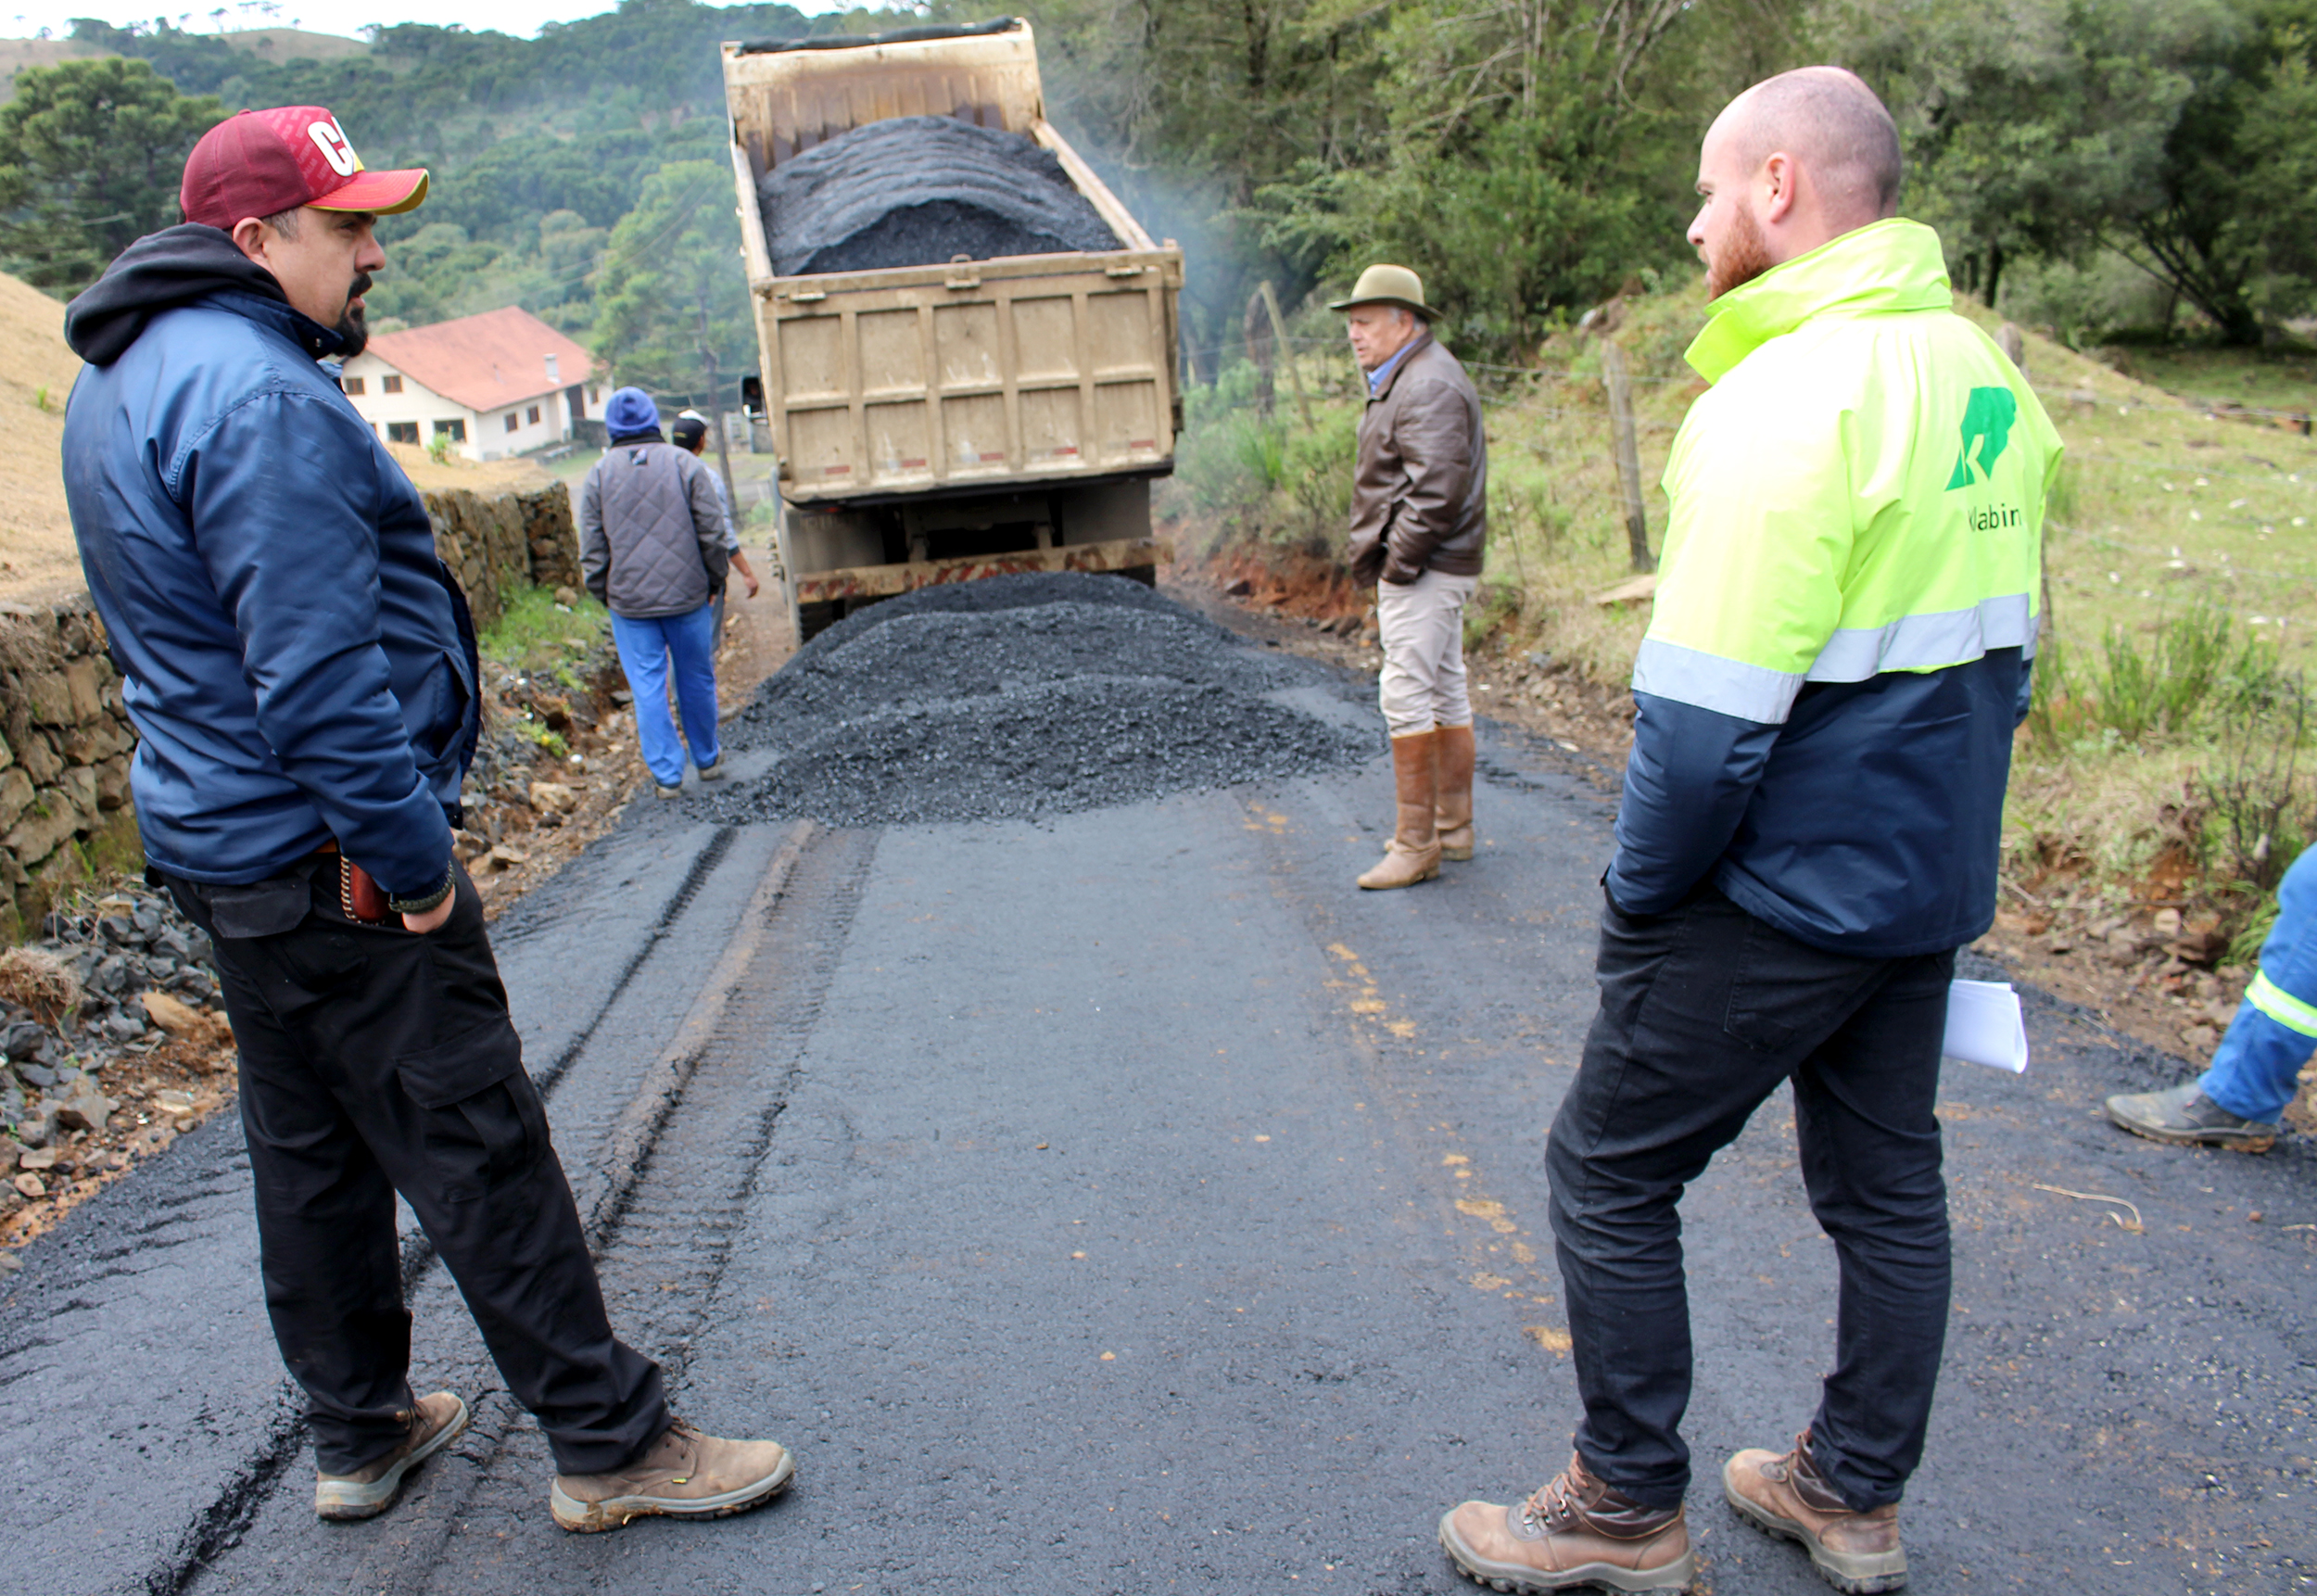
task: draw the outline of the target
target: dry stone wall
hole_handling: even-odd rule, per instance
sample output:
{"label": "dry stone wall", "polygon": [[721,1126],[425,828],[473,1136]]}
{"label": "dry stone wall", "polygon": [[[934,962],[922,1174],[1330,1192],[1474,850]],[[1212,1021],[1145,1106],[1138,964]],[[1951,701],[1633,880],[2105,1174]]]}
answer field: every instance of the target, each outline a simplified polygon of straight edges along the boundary
{"label": "dry stone wall", "polygon": [[[96,871],[134,861],[136,848],[128,772],[136,735],[122,705],[120,678],[106,650],[103,625],[84,595],[40,606],[0,602],[0,942],[15,942],[34,930],[59,890]],[[580,577],[569,494],[560,483],[549,488],[485,498],[465,490],[426,493],[439,551],[467,591],[479,627],[492,625],[522,583],[576,587]]]}
{"label": "dry stone wall", "polygon": [[576,588],[580,585],[579,559],[570,494],[561,483],[543,489],[484,497],[465,489],[426,492],[424,496],[435,526],[438,551],[465,590],[478,627],[488,627],[503,613],[508,596],[524,583]]}

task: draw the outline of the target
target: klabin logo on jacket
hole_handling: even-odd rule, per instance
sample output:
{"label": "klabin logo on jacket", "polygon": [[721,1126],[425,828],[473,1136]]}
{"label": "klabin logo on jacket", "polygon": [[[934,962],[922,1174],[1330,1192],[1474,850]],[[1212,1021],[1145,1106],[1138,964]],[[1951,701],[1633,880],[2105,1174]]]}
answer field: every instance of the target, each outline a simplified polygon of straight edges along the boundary
{"label": "klabin logo on jacket", "polygon": [[1989,480],[1993,467],[2005,450],[2018,414],[2017,398],[2008,387],[1992,386],[1970,389],[1961,424],[1961,450],[1945,490],[1972,486],[1974,480]]}

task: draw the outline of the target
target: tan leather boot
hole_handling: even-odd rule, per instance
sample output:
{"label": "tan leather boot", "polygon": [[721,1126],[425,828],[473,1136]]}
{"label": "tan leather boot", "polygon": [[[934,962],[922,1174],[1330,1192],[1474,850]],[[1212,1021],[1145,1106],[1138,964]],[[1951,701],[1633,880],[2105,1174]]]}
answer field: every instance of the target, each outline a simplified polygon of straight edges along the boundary
{"label": "tan leather boot", "polygon": [[1725,1493],[1733,1510],[1762,1530],[1803,1544],[1822,1578],[1850,1596],[1866,1596],[1902,1590],[1908,1580],[1894,1502],[1864,1513],[1850,1508],[1818,1472],[1808,1456],[1806,1429],[1797,1439],[1793,1450],[1782,1455],[1760,1449],[1743,1450],[1729,1459],[1724,1468]]}
{"label": "tan leather boot", "polygon": [[1472,791],[1475,761],[1475,741],[1472,726],[1439,727],[1438,789],[1436,803],[1437,829],[1443,860],[1466,861],[1474,856],[1475,842],[1472,820]]}
{"label": "tan leather boot", "polygon": [[1357,879],[1360,888],[1374,890],[1400,888],[1437,877],[1440,853],[1436,826],[1438,731],[1391,738],[1396,790],[1397,828],[1382,861]]}
{"label": "tan leather boot", "polygon": [[420,1399],[402,1415],[407,1427],[404,1439],[393,1450],[350,1474],[333,1475],[317,1471],[316,1516],[332,1521],[361,1520],[381,1514],[397,1501],[405,1476],[462,1434],[469,1423],[469,1409],[456,1394],[443,1390]]}
{"label": "tan leather boot", "polygon": [[742,1512],[781,1493],[791,1483],[796,1467],[792,1457],[777,1441],[728,1439],[707,1436],[680,1418],[640,1455],[618,1470],[600,1475],[555,1476],[550,1495],[554,1522],[566,1530],[586,1534],[616,1529],[638,1516],[716,1517]]}
{"label": "tan leather boot", "polygon": [[1683,1507],[1652,1508],[1631,1501],[1590,1475],[1575,1455],[1567,1470],[1517,1506],[1467,1501],[1442,1517],[1438,1532],[1441,1544],[1463,1575],[1500,1591],[1545,1592],[1589,1583],[1620,1591],[1685,1590],[1696,1572]]}

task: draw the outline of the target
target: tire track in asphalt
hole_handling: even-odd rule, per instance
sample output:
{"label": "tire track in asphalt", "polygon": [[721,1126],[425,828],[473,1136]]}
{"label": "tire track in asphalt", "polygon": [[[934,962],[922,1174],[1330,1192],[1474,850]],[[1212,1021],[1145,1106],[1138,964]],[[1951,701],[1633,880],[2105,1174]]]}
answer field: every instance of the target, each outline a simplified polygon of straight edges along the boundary
{"label": "tire track in asphalt", "polygon": [[[827,971],[842,935],[875,841],[874,833],[820,833],[803,821],[774,853],[708,980],[659,1057],[645,1070],[597,1154],[573,1183],[616,1330],[664,1364],[673,1398],[682,1399],[685,1353],[711,1298],[785,1101],[798,1047],[767,1052],[755,1038],[792,1030],[800,1045]],[[285,1489],[266,1509],[241,1552],[217,1561],[191,1588],[411,1592],[432,1589],[449,1544],[468,1517],[500,1518],[500,1500],[551,1546],[567,1539],[545,1514],[545,1481],[553,1470],[543,1435],[506,1396],[469,1324],[455,1329],[465,1353],[450,1361],[449,1376],[475,1411],[470,1431],[416,1477],[391,1516],[362,1526],[323,1526]],[[496,1538],[467,1561],[494,1567],[510,1549]],[[445,1300],[419,1316],[441,1321],[456,1310]]]}
{"label": "tire track in asphalt", "polygon": [[[684,1091],[648,1151],[640,1174],[601,1248],[601,1275],[614,1324],[625,1338],[661,1362],[673,1407],[714,1434],[772,1435],[796,1445],[795,1415],[766,1416],[715,1383],[695,1379],[691,1352],[704,1327],[737,1311],[770,1312],[761,1301],[740,1311],[720,1299],[727,1271],[763,1178],[823,998],[839,962],[880,836],[876,830],[823,830],[802,855],[728,999]],[[645,1520],[615,1535],[573,1536],[553,1526],[545,1500],[554,1464],[543,1432],[509,1406],[486,1462],[453,1511],[426,1510],[441,1531],[424,1558],[405,1555],[394,1579],[371,1578],[347,1589],[404,1596],[432,1593],[603,1588],[648,1538],[699,1530]],[[808,1449],[800,1455],[800,1473],[809,1479],[815,1461]]]}
{"label": "tire track in asphalt", "polygon": [[[275,1390],[260,1441],[220,1495],[199,1511],[183,1533],[175,1548],[146,1576],[141,1587],[150,1596],[177,1596],[245,1534],[265,1503],[277,1490],[308,1439],[301,1393],[292,1380],[283,1379]],[[693,859],[639,944],[605,989],[601,1000],[547,1066],[533,1074],[543,1099],[550,1101],[654,951],[686,914],[729,852],[735,832],[728,827],[715,830]],[[437,1260],[433,1245],[421,1230],[411,1229],[401,1238],[401,1277],[406,1301],[416,1294]]]}

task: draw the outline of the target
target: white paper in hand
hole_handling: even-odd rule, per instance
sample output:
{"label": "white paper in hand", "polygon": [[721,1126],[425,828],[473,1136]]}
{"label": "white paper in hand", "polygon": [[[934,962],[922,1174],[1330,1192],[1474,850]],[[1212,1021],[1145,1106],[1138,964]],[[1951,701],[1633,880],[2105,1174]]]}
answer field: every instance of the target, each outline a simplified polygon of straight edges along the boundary
{"label": "white paper in hand", "polygon": [[2025,1072],[2029,1055],[2022,1013],[2017,994],[2008,982],[1956,980],[1951,986],[1943,1051],[1946,1058],[2016,1072]]}

